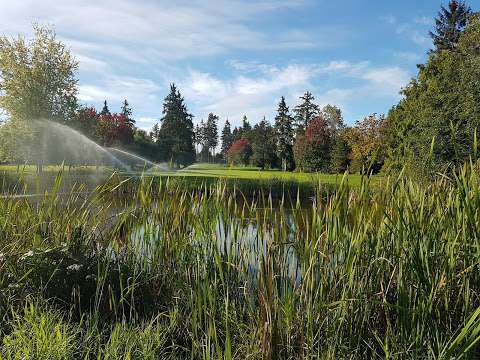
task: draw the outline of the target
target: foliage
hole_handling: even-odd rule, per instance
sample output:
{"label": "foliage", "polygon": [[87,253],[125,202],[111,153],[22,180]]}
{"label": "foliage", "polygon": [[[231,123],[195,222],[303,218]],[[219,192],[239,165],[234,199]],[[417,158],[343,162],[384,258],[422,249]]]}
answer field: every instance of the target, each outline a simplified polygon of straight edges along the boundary
{"label": "foliage", "polygon": [[252,148],[250,142],[246,139],[239,139],[234,142],[230,148],[227,153],[227,157],[228,163],[233,164],[239,164],[248,165],[252,154]]}
{"label": "foliage", "polygon": [[233,135],[231,130],[231,126],[229,120],[227,119],[223,128],[221,138],[221,153],[222,157],[226,160],[228,150],[231,146],[234,140]]}
{"label": "foliage", "polygon": [[277,155],[281,162],[281,167],[283,171],[292,171],[295,167],[293,152],[294,134],[293,119],[290,115],[288,106],[286,104],[285,99],[282,95],[277,111],[277,114],[275,118],[276,148]]}
{"label": "foliage", "polygon": [[471,15],[471,9],[462,1],[454,0],[450,0],[447,8],[442,6],[437,18],[435,20],[435,28],[434,32],[429,32],[437,51],[446,50],[455,50],[461,34],[465,29],[468,23],[469,18]]}
{"label": "foliage", "polygon": [[37,150],[35,148],[37,136],[35,131],[32,127],[31,124],[24,121],[12,120],[0,126],[0,162],[16,163],[17,164],[24,163],[35,159],[35,154]]}
{"label": "foliage", "polygon": [[26,121],[44,119],[67,122],[73,118],[77,105],[77,82],[75,75],[78,65],[70,51],[57,39],[55,33],[52,29],[35,26],[35,34],[33,39],[29,41],[22,37],[11,39],[4,37],[0,37],[0,105],[12,119]]}
{"label": "foliage", "polygon": [[474,15],[466,30],[461,35],[455,51],[444,50],[430,54],[427,64],[421,66],[418,75],[403,91],[404,98],[388,113],[388,123],[389,169],[399,169],[405,165],[417,173],[429,173],[460,165],[471,155],[474,148],[474,135],[480,124],[480,85],[478,81],[480,74],[480,53],[477,46],[480,41],[480,18]]}
{"label": "foliage", "polygon": [[264,119],[262,121],[255,125],[251,133],[252,141],[252,155],[251,160],[254,165],[259,167],[262,169],[269,167],[271,168],[276,166],[277,160],[276,153],[275,132],[272,126]]}
{"label": "foliage", "polygon": [[109,147],[113,147],[122,145],[127,144],[131,142],[133,138],[133,128],[131,123],[125,115],[116,113],[112,113],[114,114],[100,115],[99,118],[98,127],[97,131],[100,143],[104,146]]}
{"label": "foliage", "polygon": [[94,107],[80,107],[77,111],[75,115],[73,123],[71,124],[73,128],[77,130],[88,137],[93,140],[98,139],[98,131],[100,116]]}
{"label": "foliage", "polygon": [[129,104],[126,98],[122,104],[121,110],[120,114],[121,113],[127,120],[131,125],[133,127],[136,122],[132,117],[133,113],[132,109]]}
{"label": "foliage", "polygon": [[214,156],[215,150],[218,144],[218,129],[217,125],[219,118],[216,114],[210,113],[206,122],[202,121],[196,126],[195,131],[195,143],[201,145],[202,149],[200,153],[200,157],[201,161],[205,161],[209,162],[214,160]]}
{"label": "foliage", "polygon": [[300,97],[301,103],[294,108],[295,118],[295,129],[297,134],[304,134],[310,123],[320,112],[320,109],[318,105],[314,103],[315,98],[308,90],[304,95]]}
{"label": "foliage", "polygon": [[351,172],[359,172],[378,173],[382,167],[385,156],[385,136],[386,120],[383,115],[372,114],[361,121],[357,121],[355,126],[347,130],[345,135],[348,143],[351,149],[352,162],[351,167]]}
{"label": "foliage", "polygon": [[332,132],[324,118],[319,115],[314,118],[310,123],[305,134],[306,135],[297,135],[294,147],[295,162],[299,170],[310,172],[315,171],[328,172],[330,168],[330,151],[332,136]]}
{"label": "foliage", "polygon": [[184,103],[184,99],[173,83],[170,87],[170,92],[165,99],[162,119],[157,142],[159,146],[163,158],[173,164],[186,166],[194,162],[195,158],[194,140],[192,116],[188,111]]}

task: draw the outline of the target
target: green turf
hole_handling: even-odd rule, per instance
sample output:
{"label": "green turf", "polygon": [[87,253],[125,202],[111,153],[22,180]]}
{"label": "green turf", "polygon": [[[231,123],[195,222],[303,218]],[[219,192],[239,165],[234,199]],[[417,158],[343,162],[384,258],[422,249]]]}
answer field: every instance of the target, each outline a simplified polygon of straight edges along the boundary
{"label": "green turf", "polygon": [[[309,173],[295,172],[285,172],[278,170],[264,170],[254,167],[227,167],[226,165],[198,163],[176,172],[169,172],[161,173],[161,175],[176,176],[183,176],[187,177],[191,176],[200,177],[214,177],[230,179],[249,180],[270,180],[277,179],[281,181],[296,181],[302,183],[317,183],[338,184],[342,179],[344,175],[340,174]],[[361,175],[355,174],[347,175],[347,180],[351,186],[360,184],[361,179]]]}
{"label": "green turf", "polygon": [[[230,180],[276,180],[284,182],[293,182],[313,184],[321,183],[328,184],[336,184],[340,183],[344,175],[340,174],[309,173],[297,172],[285,172],[274,169],[262,170],[256,167],[230,167],[225,165],[219,164],[198,163],[190,166],[184,169],[161,172],[156,171],[151,173],[158,176],[208,178],[222,178]],[[86,173],[109,172],[114,170],[111,168],[103,167],[97,168],[93,166],[72,167],[72,172],[77,173]],[[47,173],[57,173],[63,170],[65,172],[69,171],[69,166],[53,165],[44,166],[43,171]],[[353,186],[359,185],[361,181],[361,175],[355,174],[351,174],[346,177],[349,184]],[[17,172],[17,165],[0,165],[0,172]],[[20,172],[25,173],[36,173],[36,166],[32,165],[20,166]],[[138,174],[138,172],[127,172],[124,174]],[[378,181],[378,177],[374,177],[374,181]]]}

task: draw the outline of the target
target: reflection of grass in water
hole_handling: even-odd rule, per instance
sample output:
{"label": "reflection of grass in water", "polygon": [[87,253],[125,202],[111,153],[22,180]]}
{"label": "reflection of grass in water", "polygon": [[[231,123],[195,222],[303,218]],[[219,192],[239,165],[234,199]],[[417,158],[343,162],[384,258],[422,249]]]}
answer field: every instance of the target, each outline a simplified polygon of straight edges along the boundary
{"label": "reflection of grass in water", "polygon": [[[475,169],[466,169],[456,177],[440,179],[426,186],[404,179],[385,179],[385,185],[373,190],[365,178],[353,189],[343,183],[336,192],[304,209],[295,203],[272,206],[268,196],[239,202],[227,191],[225,182],[209,183],[202,192],[185,186],[189,182],[160,178],[123,180],[115,177],[100,187],[85,201],[76,196],[57,197],[61,179],[57,178],[49,194],[34,205],[25,200],[3,199],[0,203],[0,299],[2,346],[0,352],[4,358],[46,358],[283,358],[458,358],[464,352],[473,358],[480,329],[479,315],[476,311],[480,304],[479,252],[479,177]],[[115,206],[111,194],[132,193],[132,198],[120,198]],[[245,235],[254,224],[254,236],[245,241]],[[298,267],[292,266],[292,258],[298,259]],[[141,230],[142,236],[131,235]]]}

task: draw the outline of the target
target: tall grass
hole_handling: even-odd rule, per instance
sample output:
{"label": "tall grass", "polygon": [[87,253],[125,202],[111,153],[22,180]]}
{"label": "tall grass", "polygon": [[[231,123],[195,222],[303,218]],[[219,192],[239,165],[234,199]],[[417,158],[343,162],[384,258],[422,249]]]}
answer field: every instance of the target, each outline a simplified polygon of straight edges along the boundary
{"label": "tall grass", "polygon": [[479,357],[480,321],[480,187],[480,177],[475,166],[469,163],[457,174],[439,176],[437,180],[425,185],[402,177],[389,179],[382,187],[372,187],[367,178],[354,190],[344,182],[333,192],[324,193],[319,185],[315,199],[305,208],[296,194],[286,194],[275,201],[267,191],[251,199],[222,182],[186,189],[181,182],[164,179],[119,180],[114,176],[88,196],[76,186],[68,196],[57,195],[63,179],[58,175],[52,190],[39,199],[0,199],[0,359],[169,359],[376,359],[473,359]]}

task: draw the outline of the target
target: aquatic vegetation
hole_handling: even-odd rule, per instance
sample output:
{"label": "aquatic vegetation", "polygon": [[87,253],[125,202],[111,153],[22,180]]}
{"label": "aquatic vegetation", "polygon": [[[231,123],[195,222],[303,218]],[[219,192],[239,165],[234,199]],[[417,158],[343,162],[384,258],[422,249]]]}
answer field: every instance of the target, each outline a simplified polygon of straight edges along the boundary
{"label": "aquatic vegetation", "polygon": [[113,176],[88,195],[73,190],[69,195],[59,195],[63,177],[58,176],[52,189],[40,198],[0,198],[0,329],[2,357],[51,358],[200,358],[328,359],[349,358],[475,358],[479,353],[480,325],[480,217],[480,178],[476,166],[469,164],[456,174],[444,175],[426,185],[401,176],[389,179],[380,187],[373,187],[366,177],[357,188],[344,183],[326,193],[318,187],[315,198],[304,202],[296,192],[273,198],[267,189],[252,197],[221,180],[193,187],[182,181],[148,176],[137,180]]}

